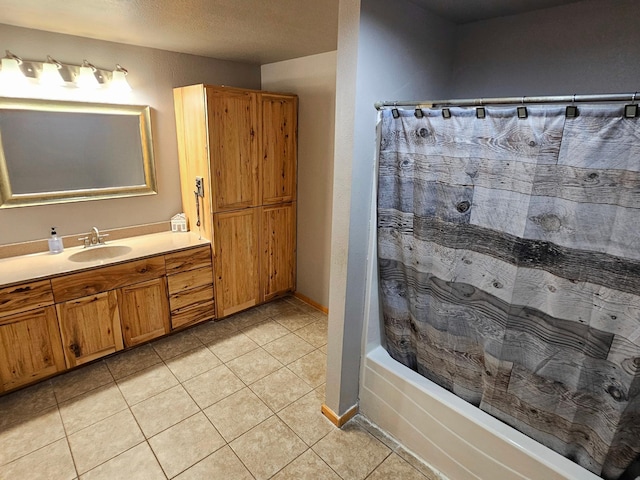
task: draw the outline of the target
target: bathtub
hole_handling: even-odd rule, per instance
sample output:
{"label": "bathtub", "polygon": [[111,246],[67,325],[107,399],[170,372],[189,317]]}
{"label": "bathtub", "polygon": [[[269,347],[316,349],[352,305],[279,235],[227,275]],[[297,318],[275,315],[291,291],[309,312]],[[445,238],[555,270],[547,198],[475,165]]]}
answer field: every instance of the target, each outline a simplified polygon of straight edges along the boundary
{"label": "bathtub", "polygon": [[482,411],[392,359],[383,347],[378,346],[370,349],[364,358],[360,392],[360,412],[388,432],[407,448],[451,480],[509,480],[514,479],[557,480],[561,479],[582,480],[603,480],[597,476]]}

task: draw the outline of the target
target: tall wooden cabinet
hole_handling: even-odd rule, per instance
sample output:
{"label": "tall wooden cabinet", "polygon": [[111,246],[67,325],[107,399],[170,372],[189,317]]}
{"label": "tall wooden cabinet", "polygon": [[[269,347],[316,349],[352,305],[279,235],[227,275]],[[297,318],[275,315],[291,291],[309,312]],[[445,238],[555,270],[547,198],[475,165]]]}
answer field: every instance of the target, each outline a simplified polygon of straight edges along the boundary
{"label": "tall wooden cabinet", "polygon": [[[198,231],[213,244],[215,294],[218,319],[295,289],[296,245],[297,103],[297,96],[217,86],[194,85],[174,89],[183,208],[188,217],[191,230]],[[204,184],[204,198],[199,199],[199,213],[194,194],[196,177],[202,177]]]}

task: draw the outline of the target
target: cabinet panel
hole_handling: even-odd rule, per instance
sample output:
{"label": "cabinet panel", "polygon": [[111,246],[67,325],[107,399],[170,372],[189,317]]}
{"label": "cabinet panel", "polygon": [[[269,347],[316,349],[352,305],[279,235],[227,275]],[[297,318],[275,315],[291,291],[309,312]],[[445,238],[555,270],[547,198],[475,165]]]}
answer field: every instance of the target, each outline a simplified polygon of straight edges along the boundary
{"label": "cabinet panel", "polygon": [[211,180],[211,188],[213,192],[213,212],[225,211],[260,205],[258,186],[259,170],[257,143],[257,113],[255,93],[240,90],[206,87],[208,120]]}
{"label": "cabinet panel", "polygon": [[56,303],[115,289],[134,283],[161,277],[165,275],[165,263],[162,255],[150,258],[109,266],[56,278],[51,280]]}
{"label": "cabinet panel", "polygon": [[44,280],[42,281],[32,282],[13,286],[0,289],[0,318],[29,310],[51,305],[54,304],[50,280]]}
{"label": "cabinet panel", "polygon": [[[207,141],[206,104],[204,89],[204,85],[193,85],[174,89],[174,101],[178,150],[183,211],[187,216],[190,229],[196,231],[196,204],[194,194],[194,181],[196,176],[203,177],[207,189],[209,185],[210,171],[210,164]],[[211,202],[208,198],[199,205],[201,224],[200,229],[204,238],[212,239],[212,220]]]}
{"label": "cabinet panel", "polygon": [[62,338],[65,358],[69,368],[82,364],[123,349],[123,343],[118,306],[117,295],[115,291],[109,291],[70,301],[56,305]]}
{"label": "cabinet panel", "polygon": [[167,289],[165,278],[161,278],[124,287],[119,290],[118,299],[125,346],[129,347],[169,333],[170,329]]}
{"label": "cabinet panel", "polygon": [[296,249],[296,214],[295,203],[263,208],[262,219],[262,244],[263,250],[262,263],[263,299],[268,300],[275,296],[295,289]]}
{"label": "cabinet panel", "polygon": [[54,374],[65,369],[65,365],[60,335],[54,306],[47,307],[3,318],[0,322],[0,392],[13,389]]}
{"label": "cabinet panel", "polygon": [[262,124],[262,153],[263,205],[295,201],[296,191],[296,171],[297,143],[296,139],[297,121],[297,97],[262,93],[261,98]]}
{"label": "cabinet panel", "polygon": [[211,267],[212,263],[211,251],[209,245],[206,246],[165,255],[165,262],[167,275],[205,267]]}
{"label": "cabinet panel", "polygon": [[259,273],[259,234],[260,208],[253,208],[235,212],[216,214],[214,220],[214,235],[215,255],[214,262],[217,312],[219,318],[247,308],[260,302]]}

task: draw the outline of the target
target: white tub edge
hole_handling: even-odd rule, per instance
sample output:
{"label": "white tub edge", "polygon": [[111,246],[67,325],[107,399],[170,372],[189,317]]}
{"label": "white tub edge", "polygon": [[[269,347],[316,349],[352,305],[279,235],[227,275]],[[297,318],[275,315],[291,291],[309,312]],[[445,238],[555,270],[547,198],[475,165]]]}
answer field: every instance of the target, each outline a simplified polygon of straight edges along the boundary
{"label": "white tub edge", "polygon": [[370,350],[365,357],[360,394],[360,411],[372,421],[387,431],[407,448],[452,480],[496,480],[519,479],[542,480],[602,480],[601,478],[480,410],[392,359],[383,347],[379,346]]}

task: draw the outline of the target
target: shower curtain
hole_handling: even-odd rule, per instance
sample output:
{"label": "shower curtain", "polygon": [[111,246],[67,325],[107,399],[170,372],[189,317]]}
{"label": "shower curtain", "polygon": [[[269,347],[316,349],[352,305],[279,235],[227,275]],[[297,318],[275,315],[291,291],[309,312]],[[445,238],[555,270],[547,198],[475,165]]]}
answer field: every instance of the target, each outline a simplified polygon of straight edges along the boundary
{"label": "shower curtain", "polygon": [[476,118],[476,108],[450,108],[451,118],[444,118],[440,109],[424,109],[422,118],[415,117],[414,110],[381,111],[379,121],[378,224],[378,261],[386,347],[393,358],[513,427],[604,478],[617,480],[640,453],[640,118],[624,118],[624,105],[580,106],[577,118],[565,118],[565,106],[527,106],[526,118],[518,118],[517,107],[485,107],[485,118]]}

